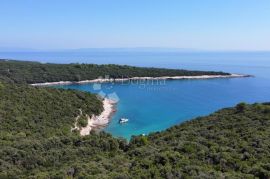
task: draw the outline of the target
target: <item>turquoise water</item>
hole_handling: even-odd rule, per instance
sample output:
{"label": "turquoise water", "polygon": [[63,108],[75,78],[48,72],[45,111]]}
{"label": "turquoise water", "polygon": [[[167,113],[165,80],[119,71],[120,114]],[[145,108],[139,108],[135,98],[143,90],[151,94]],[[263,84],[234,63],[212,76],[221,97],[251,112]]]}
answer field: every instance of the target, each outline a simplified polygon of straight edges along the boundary
{"label": "turquoise water", "polygon": [[[75,54],[67,53],[58,54],[52,53],[45,54],[29,53],[16,54],[0,53],[0,58],[8,58],[30,60],[36,60],[44,62],[53,62],[62,63],[73,62],[102,63],[110,63],[125,64],[141,66],[149,66],[173,68],[180,68],[200,70],[210,70],[249,74],[256,75],[252,78],[220,79],[198,80],[180,80],[161,82],[161,84],[124,84],[120,83],[114,84],[102,84],[100,89],[95,90],[92,84],[57,86],[63,88],[68,88],[98,93],[103,92],[106,94],[117,94],[120,100],[117,105],[117,111],[105,131],[117,136],[128,138],[132,135],[145,134],[156,131],[160,131],[174,125],[193,118],[206,115],[224,107],[229,107],[243,101],[249,103],[270,101],[270,53],[263,52],[259,53],[179,53],[119,53],[121,52],[113,53],[92,53]],[[130,119],[129,123],[120,126],[117,121],[122,117],[126,117]]]}
{"label": "turquoise water", "polygon": [[[149,84],[144,86],[132,84],[128,85],[118,84],[102,84],[102,91],[107,94],[116,93],[120,99],[117,105],[117,111],[108,127],[104,130],[111,133],[115,136],[119,136],[128,138],[132,135],[145,134],[156,131],[160,131],[174,125],[198,116],[203,116],[222,108],[232,106],[242,101],[251,103],[258,102],[270,101],[270,94],[269,90],[270,84],[266,84],[263,79],[249,78],[241,78],[237,79],[222,79],[200,80],[184,80],[166,81],[166,85],[155,85]],[[92,84],[85,84],[83,85],[77,85],[59,86],[57,87],[74,89],[98,93],[100,90],[94,90]],[[129,123],[123,125],[117,124],[120,117],[126,117],[130,119]]]}

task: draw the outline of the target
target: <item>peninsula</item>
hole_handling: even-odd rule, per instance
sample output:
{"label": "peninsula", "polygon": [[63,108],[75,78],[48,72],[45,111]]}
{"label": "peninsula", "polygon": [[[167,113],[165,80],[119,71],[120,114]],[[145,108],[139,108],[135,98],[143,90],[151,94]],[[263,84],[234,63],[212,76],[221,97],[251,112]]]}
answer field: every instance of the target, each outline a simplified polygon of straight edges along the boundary
{"label": "peninsula", "polygon": [[100,82],[108,82],[112,80],[116,81],[141,79],[145,80],[154,79],[198,79],[217,78],[246,77],[249,75],[239,75],[222,72],[206,71],[197,71],[178,69],[152,68],[141,67],[137,67],[122,65],[115,65],[111,64],[107,65],[83,64],[44,64],[37,62],[16,61],[12,60],[0,60],[0,79],[5,81],[12,82],[20,84],[25,84],[48,85],[77,83]]}

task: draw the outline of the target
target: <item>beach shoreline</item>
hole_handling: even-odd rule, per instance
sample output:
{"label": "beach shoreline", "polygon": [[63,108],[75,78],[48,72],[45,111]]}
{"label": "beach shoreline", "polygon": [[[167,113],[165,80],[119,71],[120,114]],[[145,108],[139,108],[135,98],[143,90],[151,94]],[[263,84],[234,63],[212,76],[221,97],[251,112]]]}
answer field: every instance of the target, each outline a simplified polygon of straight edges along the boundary
{"label": "beach shoreline", "polygon": [[116,102],[110,99],[106,98],[104,98],[102,102],[103,102],[103,110],[100,115],[97,116],[93,115],[90,117],[88,114],[87,117],[88,123],[86,127],[83,127],[79,129],[80,135],[83,136],[89,135],[92,130],[103,128],[107,126],[116,110]]}
{"label": "beach shoreline", "polygon": [[140,77],[122,78],[118,78],[112,79],[114,78],[104,79],[85,80],[79,81],[67,81],[51,82],[39,83],[29,84],[32,86],[46,86],[63,85],[78,84],[97,83],[117,82],[122,82],[136,80],[172,80],[195,79],[205,79],[224,78],[235,78],[252,77],[251,75],[235,74],[231,74],[229,75],[209,75],[191,76],[171,76],[153,77]]}

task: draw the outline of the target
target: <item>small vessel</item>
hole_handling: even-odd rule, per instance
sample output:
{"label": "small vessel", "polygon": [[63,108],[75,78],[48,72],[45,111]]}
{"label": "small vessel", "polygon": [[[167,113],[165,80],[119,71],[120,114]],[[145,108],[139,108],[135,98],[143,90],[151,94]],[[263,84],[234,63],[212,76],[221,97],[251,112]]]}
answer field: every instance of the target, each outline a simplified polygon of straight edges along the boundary
{"label": "small vessel", "polygon": [[121,118],[119,121],[120,124],[126,123],[130,120],[126,118],[125,118]]}

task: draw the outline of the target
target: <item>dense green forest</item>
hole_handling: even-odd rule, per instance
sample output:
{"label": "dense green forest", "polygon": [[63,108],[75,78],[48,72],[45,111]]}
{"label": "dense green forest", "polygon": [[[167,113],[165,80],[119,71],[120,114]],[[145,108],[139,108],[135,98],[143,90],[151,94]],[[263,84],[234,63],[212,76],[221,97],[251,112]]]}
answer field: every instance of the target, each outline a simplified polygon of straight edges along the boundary
{"label": "dense green forest", "polygon": [[[88,136],[82,137],[75,131],[70,130],[74,127],[75,119],[79,114],[99,114],[103,109],[101,100],[95,95],[79,91],[28,86],[27,83],[62,81],[74,81],[90,79],[94,79],[100,76],[109,75],[116,78],[120,77],[149,76],[206,75],[216,74],[229,75],[228,73],[173,70],[112,65],[68,64],[64,65],[56,64],[43,64],[36,62],[24,62],[0,60],[0,178],[98,178],[116,178],[120,179],[137,178],[258,178],[270,178],[270,103],[248,105],[240,102],[236,107],[224,109],[205,117],[200,117],[163,131],[150,134],[146,136],[133,136],[129,142],[123,139],[113,137],[109,134],[103,132],[97,133],[93,132]],[[79,126],[86,126],[85,118],[78,118]]]}
{"label": "dense green forest", "polygon": [[270,178],[270,103],[249,105],[242,103],[233,108],[224,109],[205,117],[201,117],[170,128],[165,131],[155,133],[145,136],[134,136],[129,143],[122,139],[117,139],[103,132],[83,137],[70,131],[75,117],[79,113],[78,109],[82,109],[83,113],[92,114],[100,113],[102,106],[100,100],[95,96],[87,93],[68,90],[32,87],[24,85],[18,85],[1,82],[0,87],[0,178],[112,178]]}
{"label": "dense green forest", "polygon": [[[4,83],[0,83],[0,119],[1,123],[0,128],[0,132],[7,136],[14,136],[19,135],[29,137],[51,137],[57,135],[65,135],[70,133],[71,126],[74,124],[75,119],[80,113],[79,109],[85,114],[98,114],[102,112],[103,108],[102,102],[98,98],[96,95],[73,90],[69,90],[45,88],[32,87],[28,85],[19,85]],[[4,133],[4,131],[9,131],[8,133]]]}
{"label": "dense green forest", "polygon": [[115,65],[106,65],[84,64],[44,64],[36,62],[26,62],[10,60],[0,60],[0,79],[10,82],[21,83],[26,83],[30,84],[35,83],[51,82],[66,81],[72,81],[89,80],[96,79],[101,76],[109,75],[110,78],[143,77],[178,76],[187,76],[210,75],[229,75],[229,73],[217,72],[197,71],[193,71],[174,69],[150,68],[144,68],[127,66]]}

